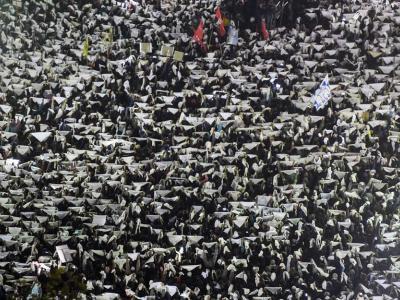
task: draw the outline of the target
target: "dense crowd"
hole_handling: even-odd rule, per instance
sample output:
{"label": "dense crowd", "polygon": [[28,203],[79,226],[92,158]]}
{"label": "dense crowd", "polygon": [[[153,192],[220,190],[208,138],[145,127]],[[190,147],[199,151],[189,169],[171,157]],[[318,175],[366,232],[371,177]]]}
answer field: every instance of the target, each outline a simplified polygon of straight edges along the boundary
{"label": "dense crowd", "polygon": [[[342,1],[336,4],[325,1],[317,8],[309,9],[289,27],[268,28],[268,39],[261,33],[260,27],[242,28],[223,1],[163,1],[159,2],[98,0],[82,4],[78,1],[26,0],[21,6],[2,2],[0,14],[0,299],[251,299],[397,299],[400,291],[400,256],[399,113],[400,11],[398,2]],[[310,98],[327,74],[332,96],[326,108],[316,111]],[[204,48],[191,37],[200,20],[204,22]],[[219,35],[215,9],[221,5],[227,35]],[[184,54],[183,59],[163,56],[160,50],[165,44]],[[226,43],[230,25],[239,29],[238,45]],[[151,43],[152,53],[140,53],[140,43]]]}

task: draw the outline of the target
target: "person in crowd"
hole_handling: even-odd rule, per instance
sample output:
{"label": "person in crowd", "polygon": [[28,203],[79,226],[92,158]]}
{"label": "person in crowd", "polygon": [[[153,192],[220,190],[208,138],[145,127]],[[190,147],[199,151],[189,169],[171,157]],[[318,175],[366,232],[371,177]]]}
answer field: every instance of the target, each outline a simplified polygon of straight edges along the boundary
{"label": "person in crowd", "polygon": [[[240,9],[245,10],[246,1],[71,1],[42,1],[28,0],[20,10],[17,3],[2,3],[0,23],[0,248],[0,298],[45,299],[397,299],[400,291],[400,258],[399,111],[400,82],[398,78],[399,31],[398,26],[399,12],[397,3],[376,4],[371,1],[324,1],[297,17],[297,12],[290,13],[296,21],[291,26],[275,26],[268,18],[254,17],[252,28],[244,26]],[[268,7],[273,1],[256,1],[261,13],[276,17]],[[315,101],[322,92],[327,102]],[[297,1],[289,2],[294,11]]]}

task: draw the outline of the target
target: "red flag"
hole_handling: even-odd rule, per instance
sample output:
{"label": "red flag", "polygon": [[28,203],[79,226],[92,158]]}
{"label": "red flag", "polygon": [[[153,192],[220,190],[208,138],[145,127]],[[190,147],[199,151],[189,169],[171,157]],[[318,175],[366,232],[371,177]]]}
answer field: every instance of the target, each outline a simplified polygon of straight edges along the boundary
{"label": "red flag", "polygon": [[226,34],[226,31],[224,26],[224,22],[223,20],[221,11],[219,6],[218,6],[215,12],[215,16],[217,20],[218,26],[219,35],[222,37]]}
{"label": "red flag", "polygon": [[264,40],[269,40],[269,33],[266,27],[266,24],[265,19],[262,19],[261,28],[261,32],[263,36]]}
{"label": "red flag", "polygon": [[204,24],[203,20],[201,20],[199,25],[195,31],[193,36],[193,40],[199,44],[202,48],[204,50],[206,49],[205,44],[203,42],[203,38],[204,34],[203,29],[204,31]]}

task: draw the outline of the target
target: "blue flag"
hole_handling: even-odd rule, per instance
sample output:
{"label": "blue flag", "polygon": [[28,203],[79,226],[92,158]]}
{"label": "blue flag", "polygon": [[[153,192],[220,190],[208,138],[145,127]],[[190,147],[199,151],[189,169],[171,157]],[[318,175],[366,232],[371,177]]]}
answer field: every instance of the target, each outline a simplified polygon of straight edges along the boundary
{"label": "blue flag", "polygon": [[312,98],[312,100],[313,104],[317,111],[325,107],[329,101],[329,100],[332,96],[329,81],[328,75],[327,74],[325,78],[322,82]]}
{"label": "blue flag", "polygon": [[228,37],[227,44],[236,46],[237,44],[238,46],[238,31],[235,27],[231,26],[230,25],[228,33]]}

